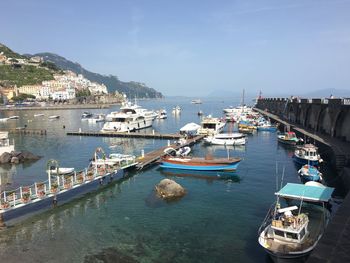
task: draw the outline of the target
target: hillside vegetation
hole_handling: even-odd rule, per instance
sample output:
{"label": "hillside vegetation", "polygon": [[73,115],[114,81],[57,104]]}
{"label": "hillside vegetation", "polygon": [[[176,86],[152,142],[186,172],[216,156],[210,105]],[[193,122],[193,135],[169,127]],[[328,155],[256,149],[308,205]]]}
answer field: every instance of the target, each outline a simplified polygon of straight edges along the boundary
{"label": "hillside vegetation", "polygon": [[4,83],[8,85],[16,85],[19,87],[25,85],[30,85],[41,84],[42,81],[49,80],[53,80],[53,73],[49,70],[45,68],[36,67],[31,65],[21,65],[21,67],[15,67],[11,65],[0,65],[0,82]]}
{"label": "hillside vegetation", "polygon": [[14,52],[10,49],[4,45],[0,43],[0,53],[4,52],[3,53],[4,55],[9,58],[13,58],[17,59],[21,58],[25,58],[25,57],[15,52]]}

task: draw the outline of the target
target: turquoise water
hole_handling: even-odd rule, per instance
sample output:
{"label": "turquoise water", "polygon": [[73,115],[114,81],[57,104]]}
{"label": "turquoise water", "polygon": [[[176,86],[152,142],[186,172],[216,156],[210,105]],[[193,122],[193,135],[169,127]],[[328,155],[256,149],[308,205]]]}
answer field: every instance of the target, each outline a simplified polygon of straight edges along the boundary
{"label": "turquoise water", "polygon": [[[300,182],[297,172],[297,168],[292,161],[292,149],[277,144],[276,133],[262,132],[250,136],[245,147],[227,149],[222,146],[206,146],[200,143],[194,146],[192,155],[203,156],[209,153],[215,156],[238,156],[244,159],[232,179],[222,180],[209,179],[212,174],[175,174],[171,171],[162,171],[156,166],[141,172],[133,172],[128,180],[55,209],[27,219],[16,225],[0,232],[0,259],[5,262],[254,262],[271,262],[257,242],[257,231],[274,199],[273,195],[276,189],[276,162],[277,164],[280,183],[283,166],[285,170],[283,182]],[[12,169],[12,175],[5,178],[9,184],[3,187],[10,188],[46,179],[44,168],[47,160],[53,158],[59,160],[62,167],[73,167],[80,169],[86,166],[96,147],[101,146],[109,153],[108,145],[118,144],[117,150],[140,155],[142,148],[146,152],[167,144],[167,140],[154,140],[66,136],[65,131],[88,130],[100,130],[101,124],[90,125],[81,121],[80,116],[83,110],[67,110],[63,111],[45,111],[45,117],[34,118],[35,111],[2,113],[2,116],[20,115],[20,120],[1,124],[0,128],[7,126],[17,127],[26,125],[30,128],[46,128],[48,132],[47,136],[14,136],[17,150],[27,150],[43,156],[41,160],[26,166],[20,165]],[[201,105],[191,105],[189,99],[182,98],[139,102],[143,106],[152,109],[166,108],[168,112],[168,120],[156,120],[152,129],[161,132],[174,132],[187,123],[200,121],[196,113],[201,109],[207,114],[221,116],[223,108],[232,105],[237,105],[239,101],[210,100]],[[172,178],[186,188],[188,194],[179,201],[169,202],[158,199],[154,193],[154,186],[165,177]],[[181,115],[176,117],[171,114],[171,108],[178,104],[183,108]],[[54,121],[47,121],[47,115],[61,115],[61,119]],[[91,110],[96,113],[103,112],[107,114],[110,110]]]}

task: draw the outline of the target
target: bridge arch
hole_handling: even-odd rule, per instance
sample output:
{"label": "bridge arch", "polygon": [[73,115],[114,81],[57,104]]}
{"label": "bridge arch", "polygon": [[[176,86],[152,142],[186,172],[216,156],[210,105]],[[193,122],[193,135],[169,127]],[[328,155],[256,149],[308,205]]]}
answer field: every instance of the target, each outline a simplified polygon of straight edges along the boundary
{"label": "bridge arch", "polygon": [[331,135],[332,123],[333,123],[331,117],[328,106],[327,108],[322,109],[318,117],[318,120],[316,124],[316,130],[322,132],[320,133],[325,133]]}
{"label": "bridge arch", "polygon": [[334,126],[334,137],[336,137],[346,141],[350,141],[350,114],[349,110],[343,110],[338,113]]}

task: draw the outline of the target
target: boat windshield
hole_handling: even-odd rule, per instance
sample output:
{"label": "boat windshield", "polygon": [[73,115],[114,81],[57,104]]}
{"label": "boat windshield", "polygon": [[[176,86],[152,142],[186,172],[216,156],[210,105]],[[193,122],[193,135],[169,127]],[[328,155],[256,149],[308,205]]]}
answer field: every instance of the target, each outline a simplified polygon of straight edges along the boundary
{"label": "boat windshield", "polygon": [[124,122],[127,120],[124,118],[112,118],[111,121],[114,122]]}

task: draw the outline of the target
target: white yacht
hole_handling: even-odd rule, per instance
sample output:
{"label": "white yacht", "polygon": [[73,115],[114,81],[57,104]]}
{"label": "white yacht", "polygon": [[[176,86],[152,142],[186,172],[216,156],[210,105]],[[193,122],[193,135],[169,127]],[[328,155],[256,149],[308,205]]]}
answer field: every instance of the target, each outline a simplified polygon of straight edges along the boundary
{"label": "white yacht", "polygon": [[160,119],[166,119],[167,117],[167,111],[164,109],[160,109],[162,110],[157,111],[157,117],[155,118]]}
{"label": "white yacht", "polygon": [[199,128],[198,133],[198,134],[205,135],[211,135],[220,133],[223,129],[226,123],[226,122],[221,120],[221,119],[209,116],[204,118],[203,119],[201,123],[201,128]]}
{"label": "white yacht", "polygon": [[11,144],[9,139],[8,136],[8,132],[6,131],[1,131],[0,134],[0,155],[1,155],[5,152],[11,153],[10,152],[14,151],[14,143]]}
{"label": "white yacht", "polygon": [[153,111],[150,111],[139,106],[128,102],[121,107],[119,112],[112,112],[106,116],[106,122],[103,127],[101,131],[104,132],[116,131],[117,132],[124,132],[133,131],[149,127],[151,127],[156,116]]}

